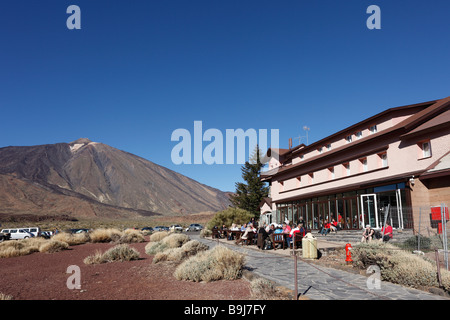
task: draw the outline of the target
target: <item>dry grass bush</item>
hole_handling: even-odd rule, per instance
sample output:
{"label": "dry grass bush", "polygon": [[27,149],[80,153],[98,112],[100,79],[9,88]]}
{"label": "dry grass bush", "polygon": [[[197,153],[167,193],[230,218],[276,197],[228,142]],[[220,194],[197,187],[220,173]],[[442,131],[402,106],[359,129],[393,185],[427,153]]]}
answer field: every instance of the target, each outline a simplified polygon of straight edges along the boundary
{"label": "dry grass bush", "polygon": [[250,283],[251,295],[252,299],[259,300],[290,300],[291,298],[286,293],[282,291],[273,284],[273,282],[263,278],[254,278]]}
{"label": "dry grass bush", "polygon": [[[187,235],[176,233],[160,232],[156,232],[158,233],[153,234],[154,238],[150,238],[150,242],[145,246],[145,250],[146,254],[151,255],[155,255],[163,252],[168,249],[172,249],[181,247],[184,244],[190,240],[190,239]],[[158,259],[164,259],[161,254],[155,261],[161,261]]]}
{"label": "dry grass bush", "polygon": [[13,297],[11,295],[7,295],[2,293],[0,293],[0,300],[13,300]]}
{"label": "dry grass bush", "polygon": [[[353,257],[355,262],[355,266],[365,269],[372,265],[376,265],[380,267],[382,280],[419,289],[425,287],[438,287],[436,268],[435,262],[399,249],[389,244],[377,243],[369,243],[356,246]],[[444,289],[450,293],[450,272],[441,269]]]}
{"label": "dry grass bush", "polygon": [[228,280],[234,280],[240,278],[242,274],[242,269],[244,262],[244,256],[240,254],[222,246],[217,246],[210,250],[201,252],[180,264],[175,271],[174,276],[179,280],[188,280],[196,282],[202,281],[209,282],[223,279]]}
{"label": "dry grass bush", "polygon": [[167,249],[168,249],[167,245],[162,243],[163,242],[160,241],[156,242],[150,242],[145,246],[145,250],[146,254],[151,255],[156,255],[157,253],[165,251]]}
{"label": "dry grass bush", "polygon": [[127,261],[136,260],[140,258],[139,252],[135,249],[130,247],[126,244],[120,244],[111,248],[103,253],[98,251],[93,255],[89,256],[84,259],[84,264],[96,264],[113,262],[118,261],[122,261],[120,262]]}
{"label": "dry grass bush", "polygon": [[152,242],[156,242],[160,241],[165,237],[169,235],[169,232],[167,231],[161,231],[153,233],[150,237],[150,241]]}
{"label": "dry grass bush", "polygon": [[13,240],[0,243],[0,258],[5,258],[21,256],[30,254],[36,252],[44,252],[51,253],[66,249],[68,248],[68,244],[64,242],[51,239],[49,240],[41,238],[27,238],[29,239],[17,240]]}
{"label": "dry grass bush", "polygon": [[39,248],[39,252],[52,253],[59,252],[59,251],[68,249],[69,245],[69,244],[65,242],[52,239],[44,242]]}
{"label": "dry grass bush", "polygon": [[51,239],[65,242],[70,246],[83,244],[88,242],[90,241],[90,237],[89,233],[84,232],[75,234],[73,234],[65,232],[61,232],[53,236],[52,237]]}
{"label": "dry grass bush", "polygon": [[193,256],[202,251],[208,250],[208,246],[196,240],[192,240],[187,242],[178,248],[170,248],[165,250],[161,252],[156,253],[153,259],[153,263],[159,263],[157,262],[167,261],[180,262],[184,260],[189,257]]}
{"label": "dry grass bush", "polygon": [[144,236],[139,230],[131,229],[126,229],[122,234],[119,240],[117,241],[120,243],[140,243],[145,241],[145,237]]}
{"label": "dry grass bush", "polygon": [[172,233],[165,237],[161,240],[162,243],[167,245],[167,247],[172,248],[176,248],[180,247],[184,244],[190,240],[190,239],[187,235],[178,233]]}
{"label": "dry grass bush", "polygon": [[120,230],[113,228],[99,228],[101,229],[96,229],[91,232],[90,235],[91,242],[98,243],[114,242],[119,241],[119,240],[122,236],[122,232]]}

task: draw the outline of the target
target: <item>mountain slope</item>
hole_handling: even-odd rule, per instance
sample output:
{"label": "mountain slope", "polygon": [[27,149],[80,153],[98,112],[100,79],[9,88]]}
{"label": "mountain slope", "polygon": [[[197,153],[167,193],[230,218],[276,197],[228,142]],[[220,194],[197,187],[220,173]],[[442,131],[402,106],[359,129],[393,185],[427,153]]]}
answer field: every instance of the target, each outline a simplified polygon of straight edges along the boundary
{"label": "mountain slope", "polygon": [[[106,205],[116,208],[124,208],[146,212],[166,214],[185,214],[225,209],[229,204],[228,195],[221,191],[207,186],[180,174],[137,156],[100,143],[93,142],[88,139],[79,139],[74,142],[25,147],[10,147],[0,148],[0,174],[16,178],[28,183],[40,184],[47,192],[56,193],[66,197],[72,197],[100,205]],[[9,179],[4,179],[1,188],[7,189]],[[3,206],[0,201],[0,211]]]}

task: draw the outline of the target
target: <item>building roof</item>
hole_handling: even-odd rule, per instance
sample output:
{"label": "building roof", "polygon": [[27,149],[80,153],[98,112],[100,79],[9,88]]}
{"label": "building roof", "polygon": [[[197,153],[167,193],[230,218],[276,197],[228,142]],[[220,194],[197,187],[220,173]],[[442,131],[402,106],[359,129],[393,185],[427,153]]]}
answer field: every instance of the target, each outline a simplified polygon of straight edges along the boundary
{"label": "building roof", "polygon": [[434,128],[434,125],[441,126],[450,124],[450,96],[443,99],[388,109],[378,114],[318,141],[302,148],[297,147],[282,153],[286,157],[300,151],[308,151],[313,150],[334,138],[344,135],[348,132],[354,131],[363,126],[372,123],[376,120],[387,115],[403,110],[410,109],[417,109],[417,112],[395,125],[391,127],[360,139],[331,150],[319,155],[311,157],[293,165],[284,165],[261,174],[262,179],[267,180],[275,175],[289,172],[303,166],[310,164],[314,164],[320,159],[330,158],[338,153],[343,152],[356,151],[352,154],[353,158],[358,152],[358,148],[370,141],[396,132],[402,138],[409,138],[409,133],[416,135],[425,130],[430,130]]}

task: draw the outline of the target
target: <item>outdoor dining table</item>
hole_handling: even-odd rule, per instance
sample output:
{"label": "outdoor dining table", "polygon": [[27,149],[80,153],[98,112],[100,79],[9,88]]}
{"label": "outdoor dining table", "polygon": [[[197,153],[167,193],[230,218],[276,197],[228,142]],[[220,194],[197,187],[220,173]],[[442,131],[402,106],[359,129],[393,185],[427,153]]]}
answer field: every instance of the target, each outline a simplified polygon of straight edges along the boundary
{"label": "outdoor dining table", "polygon": [[231,237],[226,238],[229,240],[236,240],[240,238],[244,232],[245,231],[237,230],[229,230],[228,232],[230,233]]}

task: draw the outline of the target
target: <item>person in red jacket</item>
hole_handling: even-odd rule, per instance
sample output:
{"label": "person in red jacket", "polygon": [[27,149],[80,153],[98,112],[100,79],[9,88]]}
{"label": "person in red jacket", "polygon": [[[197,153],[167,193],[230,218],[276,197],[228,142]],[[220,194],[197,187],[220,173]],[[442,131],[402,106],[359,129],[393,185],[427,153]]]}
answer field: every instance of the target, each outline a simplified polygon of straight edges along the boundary
{"label": "person in red jacket", "polygon": [[387,242],[393,238],[393,228],[387,221],[385,227],[382,228],[381,232],[383,235],[383,236],[380,240],[380,241]]}

